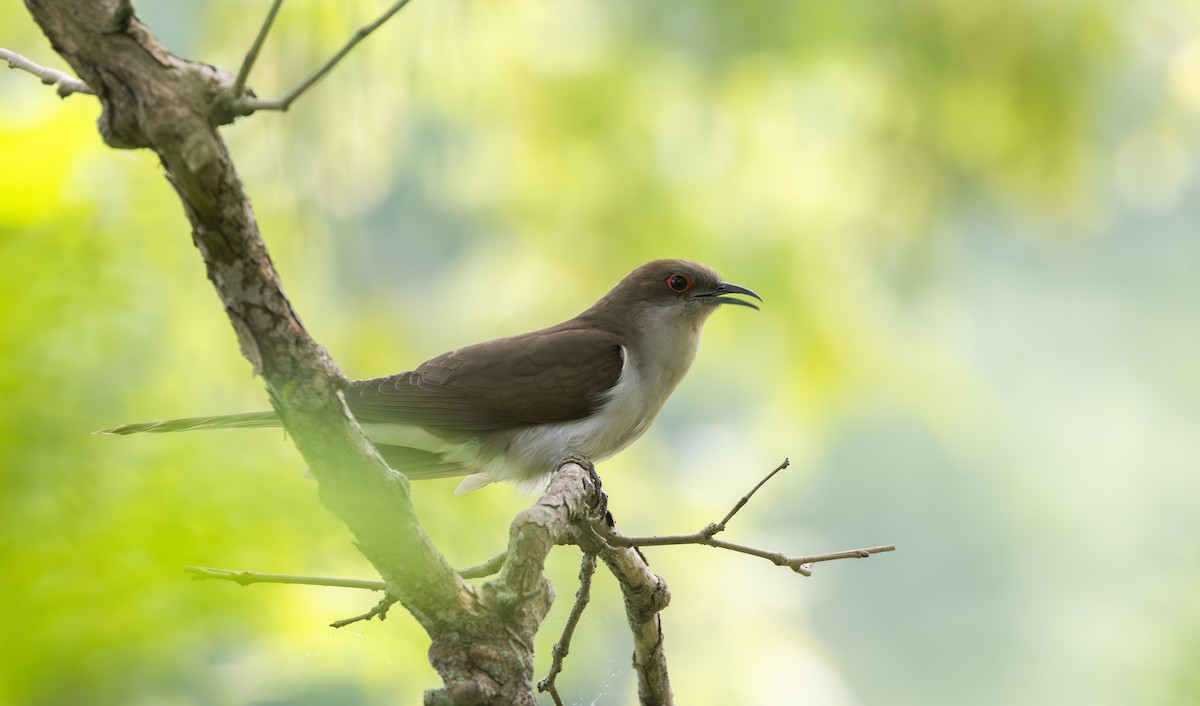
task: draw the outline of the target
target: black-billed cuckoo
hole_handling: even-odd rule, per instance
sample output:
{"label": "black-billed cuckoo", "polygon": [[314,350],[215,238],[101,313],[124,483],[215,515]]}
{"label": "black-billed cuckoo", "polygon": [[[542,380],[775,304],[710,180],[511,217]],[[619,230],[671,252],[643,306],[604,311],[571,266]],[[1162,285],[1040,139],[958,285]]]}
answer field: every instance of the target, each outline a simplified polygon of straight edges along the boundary
{"label": "black-billed cuckoo", "polygon": [[[489,341],[447,352],[406,373],[350,382],[345,399],[360,425],[387,462],[413,480],[466,475],[455,492],[463,493],[503,479],[533,486],[572,453],[596,462],[612,457],[644,433],[694,361],[704,320],[722,304],[758,307],[731,294],[762,298],[749,289],[722,281],[715,271],[701,264],[684,260],[656,260],[636,268],[589,309],[564,323],[521,335]],[[122,425],[99,433],[122,434],[221,428],[254,428],[282,426],[275,412],[255,412]]]}

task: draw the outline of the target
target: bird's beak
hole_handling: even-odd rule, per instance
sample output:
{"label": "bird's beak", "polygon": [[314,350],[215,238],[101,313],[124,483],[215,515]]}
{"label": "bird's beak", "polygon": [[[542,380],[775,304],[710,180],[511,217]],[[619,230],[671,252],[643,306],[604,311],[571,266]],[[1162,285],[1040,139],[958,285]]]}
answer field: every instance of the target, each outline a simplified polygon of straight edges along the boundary
{"label": "bird's beak", "polygon": [[693,294],[691,298],[719,304],[731,304],[745,306],[759,310],[758,306],[748,301],[728,296],[734,294],[742,294],[762,301],[761,297],[750,289],[734,284],[722,282],[717,287],[710,291]]}

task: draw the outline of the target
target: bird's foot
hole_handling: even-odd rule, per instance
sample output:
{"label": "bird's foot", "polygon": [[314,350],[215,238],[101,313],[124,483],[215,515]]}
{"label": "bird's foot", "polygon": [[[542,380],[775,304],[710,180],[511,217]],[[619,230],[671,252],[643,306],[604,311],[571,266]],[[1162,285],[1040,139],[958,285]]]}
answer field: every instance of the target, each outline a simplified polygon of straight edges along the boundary
{"label": "bird's foot", "polygon": [[608,497],[602,486],[602,481],[595,468],[595,464],[586,458],[576,454],[570,454],[566,460],[577,463],[586,470],[595,486],[597,500],[592,512],[593,516],[603,519],[607,527],[611,528],[615,526],[615,522],[611,513],[608,509]]}

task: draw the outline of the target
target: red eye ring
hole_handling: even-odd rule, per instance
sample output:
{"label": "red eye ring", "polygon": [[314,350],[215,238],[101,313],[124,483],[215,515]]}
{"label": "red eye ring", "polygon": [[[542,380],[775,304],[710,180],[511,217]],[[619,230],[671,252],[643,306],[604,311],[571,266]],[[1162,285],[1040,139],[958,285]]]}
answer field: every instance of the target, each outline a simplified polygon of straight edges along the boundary
{"label": "red eye ring", "polygon": [[685,274],[679,273],[673,273],[667,277],[665,281],[668,288],[672,291],[678,293],[683,293],[691,290],[694,286],[694,282],[692,278]]}

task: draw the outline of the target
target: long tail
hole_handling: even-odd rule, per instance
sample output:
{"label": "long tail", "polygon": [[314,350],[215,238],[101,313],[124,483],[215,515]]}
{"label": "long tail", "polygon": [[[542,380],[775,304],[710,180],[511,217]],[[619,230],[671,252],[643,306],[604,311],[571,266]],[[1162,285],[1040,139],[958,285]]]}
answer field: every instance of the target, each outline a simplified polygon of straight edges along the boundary
{"label": "long tail", "polygon": [[145,432],[159,433],[164,432],[186,431],[203,429],[254,428],[275,428],[283,426],[275,413],[268,411],[187,418],[143,423],[125,424],[109,429],[93,432],[102,435],[124,435]]}

